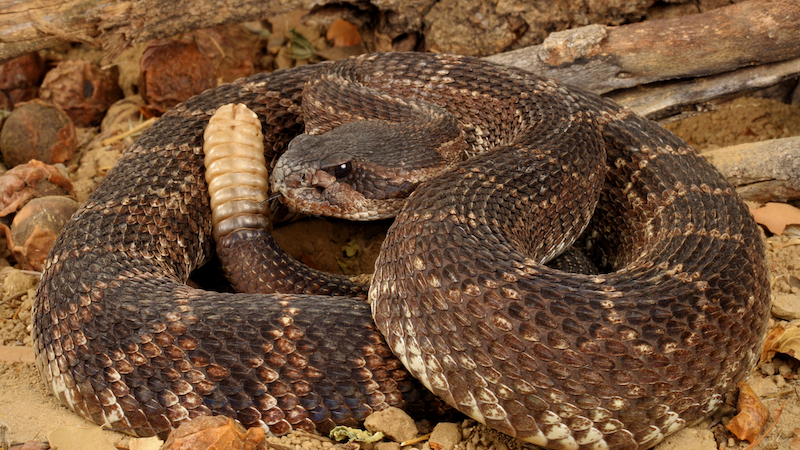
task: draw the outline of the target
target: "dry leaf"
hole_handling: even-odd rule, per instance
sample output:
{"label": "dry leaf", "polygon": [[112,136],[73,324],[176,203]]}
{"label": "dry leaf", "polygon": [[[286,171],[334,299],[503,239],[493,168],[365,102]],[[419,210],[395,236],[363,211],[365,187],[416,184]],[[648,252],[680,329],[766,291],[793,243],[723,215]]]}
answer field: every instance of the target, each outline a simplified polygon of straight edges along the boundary
{"label": "dry leaf", "polygon": [[757,223],[764,225],[773,233],[777,235],[781,235],[786,227],[790,225],[800,224],[800,209],[790,205],[782,203],[767,203],[762,207],[751,211]]}
{"label": "dry leaf", "polygon": [[183,423],[176,429],[171,432],[162,448],[166,450],[261,450],[265,449],[265,431],[259,427],[254,427],[247,430],[239,423],[228,417],[222,416],[203,416]]}
{"label": "dry leaf", "polygon": [[327,40],[332,41],[335,47],[348,47],[358,45],[361,41],[361,36],[357,27],[346,20],[340,18],[333,23],[328,30],[326,36]]}
{"label": "dry leaf", "polygon": [[769,418],[769,414],[766,408],[752,389],[747,383],[741,382],[738,384],[739,390],[739,395],[737,403],[737,409],[739,412],[729,423],[726,427],[740,440],[745,440],[752,442],[757,439],[761,431]]}
{"label": "dry leaf", "polygon": [[784,328],[779,322],[768,334],[762,349],[761,359],[759,365],[771,361],[777,353],[782,353],[796,359],[800,359],[800,325],[796,324],[789,325],[788,328]]}

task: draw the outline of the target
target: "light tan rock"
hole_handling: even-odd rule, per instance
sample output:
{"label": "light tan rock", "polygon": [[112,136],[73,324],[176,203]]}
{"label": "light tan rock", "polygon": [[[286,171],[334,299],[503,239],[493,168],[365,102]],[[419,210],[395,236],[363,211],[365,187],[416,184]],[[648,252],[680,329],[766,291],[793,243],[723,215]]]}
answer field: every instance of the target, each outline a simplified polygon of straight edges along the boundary
{"label": "light tan rock", "polygon": [[415,438],[418,432],[416,425],[411,417],[399,408],[391,407],[372,414],[366,418],[364,425],[367,430],[374,433],[379,431],[383,433],[387,438],[397,442],[402,442]]}
{"label": "light tan rock", "polygon": [[783,319],[790,320],[800,319],[800,295],[794,294],[786,294],[782,293],[780,294],[776,294],[773,299],[772,310],[773,316]]}
{"label": "light tan rock", "polygon": [[433,450],[453,450],[454,446],[460,442],[461,438],[461,433],[457,424],[453,423],[442,422],[442,423],[437,424],[433,430],[428,442]]}

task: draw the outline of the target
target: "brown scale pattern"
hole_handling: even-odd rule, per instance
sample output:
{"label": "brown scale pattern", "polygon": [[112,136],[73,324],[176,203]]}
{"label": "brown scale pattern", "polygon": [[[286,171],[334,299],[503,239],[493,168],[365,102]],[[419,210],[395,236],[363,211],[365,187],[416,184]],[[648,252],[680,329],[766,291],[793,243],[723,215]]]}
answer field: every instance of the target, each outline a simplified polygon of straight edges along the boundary
{"label": "brown scale pattern", "polygon": [[[515,70],[446,55],[386,54],[328,65],[317,75],[313,66],[263,75],[209,91],[176,108],[135,143],[66,228],[49,259],[35,305],[34,334],[39,369],[53,393],[84,417],[138,434],[160,432],[198,414],[223,414],[282,433],[292,428],[325,430],[335,423],[353,424],[373,410],[392,404],[409,406],[424,397],[402,363],[440,398],[502,432],[553,448],[647,448],[675,429],[709,414],[753,365],[765,331],[769,306],[769,290],[760,235],[744,204],[718,173],[675,136],[599,97]],[[470,158],[425,184],[406,201],[381,252],[370,293],[374,323],[364,302],[348,297],[308,297],[307,283],[331,290],[336,287],[305,272],[295,278],[300,287],[275,281],[281,294],[223,294],[188,288],[184,281],[212,252],[209,203],[202,169],[201,131],[217,106],[242,101],[262,118],[268,150],[280,153],[303,128],[303,96],[326,96],[303,88],[307,79],[343,78],[348,70],[373,91],[430,102],[457,119]],[[539,264],[574,240],[588,221],[590,227],[579,242],[606,273],[591,275],[568,274]],[[232,241],[251,254],[266,250],[282,264],[294,264],[270,244],[246,239]],[[327,96],[333,110],[374,103]]]}
{"label": "brown scale pattern", "polygon": [[[583,244],[608,273],[594,276],[567,274],[539,265],[561,236],[558,230],[575,235],[573,211],[581,211],[585,188],[557,182],[580,169],[560,167],[578,152],[585,139],[536,143],[528,149],[501,150],[510,158],[487,155],[467,162],[415,192],[401,211],[381,251],[370,294],[374,317],[389,344],[414,375],[445,400],[500,431],[552,448],[648,448],[684,423],[691,423],[710,413],[755,363],[768,319],[769,293],[760,234],[742,201],[716,171],[683,142],[655,124],[628,113],[612,103],[573,89],[568,100],[549,94],[541,107],[568,106],[572,101],[600,124],[607,159],[604,189]],[[551,110],[555,123],[569,112]],[[558,162],[542,160],[539,153],[555,156]],[[433,220],[416,219],[432,210]],[[550,188],[528,189],[536,181]],[[554,191],[561,204],[555,203],[549,194]]]}
{"label": "brown scale pattern", "polygon": [[[239,295],[203,291],[185,286],[189,273],[211,257],[212,245],[209,202],[203,167],[202,131],[218,105],[241,101],[260,114],[265,130],[267,148],[279,153],[302,127],[300,92],[312,68],[262,75],[219,88],[191,100],[167,114],[127,152],[62,233],[49,260],[36,300],[34,336],[39,370],[52,392],[66,405],[91,421],[142,436],[166,431],[197,415],[222,414],[237,418],[246,425],[265,425],[277,435],[296,429],[325,431],[336,424],[355,425],[371,412],[391,405],[410,407],[428,400],[427,395],[392,355],[375,328],[363,299],[298,295]],[[304,280],[318,281],[306,273],[275,276],[276,290],[290,293]],[[359,286],[345,292],[358,296]]]}

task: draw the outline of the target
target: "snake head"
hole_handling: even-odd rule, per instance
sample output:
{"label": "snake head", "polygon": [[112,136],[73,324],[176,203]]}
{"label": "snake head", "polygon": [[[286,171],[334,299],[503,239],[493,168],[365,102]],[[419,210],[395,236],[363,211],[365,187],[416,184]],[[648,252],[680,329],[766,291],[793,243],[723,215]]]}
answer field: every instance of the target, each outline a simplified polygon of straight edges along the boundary
{"label": "snake head", "polygon": [[283,202],[293,209],[310,214],[316,214],[353,220],[371,220],[392,217],[396,214],[406,197],[423,181],[441,172],[446,167],[436,150],[420,149],[413,137],[401,130],[402,125],[378,121],[358,121],[344,124],[326,133],[318,135],[301,134],[290,142],[287,150],[277,161],[270,179],[272,191],[281,193]]}

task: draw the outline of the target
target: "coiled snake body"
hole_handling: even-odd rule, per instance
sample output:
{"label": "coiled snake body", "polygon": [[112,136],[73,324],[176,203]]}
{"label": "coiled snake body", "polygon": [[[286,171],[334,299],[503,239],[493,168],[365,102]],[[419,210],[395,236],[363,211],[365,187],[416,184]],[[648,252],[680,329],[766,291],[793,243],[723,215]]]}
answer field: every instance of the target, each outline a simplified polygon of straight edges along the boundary
{"label": "coiled snake body", "polygon": [[[709,415],[755,364],[767,323],[769,291],[761,234],[732,187],[684,142],[658,126],[600,97],[519,71],[464,57],[424,54],[383,54],[259,75],[205,92],[170,111],[129,149],[60,235],[46,265],[34,307],[34,339],[39,371],[58,399],[91,421],[142,435],[158,433],[200,414],[225,414],[276,433],[357,423],[375,409],[419,403],[424,396],[402,365],[442,400],[504,433],[550,448],[648,448],[682,426]],[[314,273],[280,273],[266,282],[289,294],[260,295],[208,292],[185,285],[189,274],[212,255],[209,201],[203,174],[202,130],[217,106],[233,102],[246,104],[261,117],[268,151],[281,152],[306,128],[275,169],[281,179],[273,182],[289,200],[308,204],[315,195],[332,211],[346,203],[365,205],[421,185],[406,201],[382,248],[369,294],[370,306],[355,298],[307,296],[309,283],[330,292],[338,287],[313,280]],[[298,152],[340,132],[345,143],[405,149],[430,132],[415,132],[436,121],[450,128],[437,137],[444,170],[419,181],[392,181],[415,170],[415,162],[389,170],[389,181],[377,181],[371,162],[337,153],[325,163],[297,163]],[[580,243],[605,272],[599,275],[570,274],[540,265],[574,241],[589,221]],[[421,116],[423,125],[404,125],[407,114]],[[350,100],[353,92],[367,95],[367,100]],[[332,90],[338,82],[344,99]]]}

